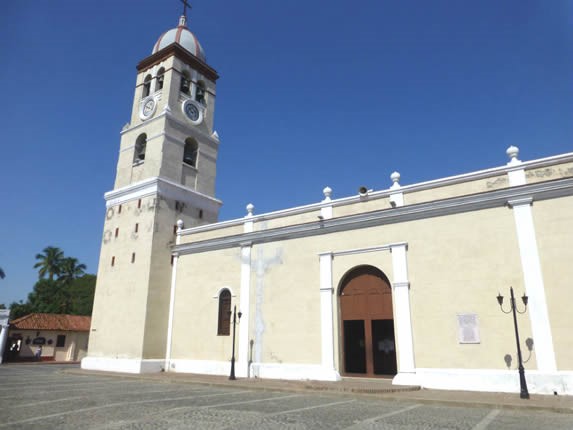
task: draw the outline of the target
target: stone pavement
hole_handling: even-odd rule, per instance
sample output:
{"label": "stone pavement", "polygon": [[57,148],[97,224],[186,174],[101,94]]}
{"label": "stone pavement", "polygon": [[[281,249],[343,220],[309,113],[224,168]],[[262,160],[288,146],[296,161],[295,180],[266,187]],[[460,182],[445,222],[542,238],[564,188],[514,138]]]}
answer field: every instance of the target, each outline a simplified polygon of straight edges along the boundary
{"label": "stone pavement", "polygon": [[293,381],[251,378],[239,378],[230,381],[227,376],[174,373],[170,372],[165,373],[133,374],[111,372],[91,371],[75,368],[70,368],[62,371],[75,374],[110,376],[117,378],[130,378],[159,381],[166,383],[189,384],[201,384],[209,386],[222,386],[256,390],[296,392],[315,392],[323,394],[341,394],[365,396],[373,396],[380,399],[388,399],[408,401],[420,403],[470,407],[490,407],[500,409],[515,409],[542,410],[554,412],[573,414],[573,396],[531,395],[530,399],[520,399],[519,393],[501,393],[420,389],[416,386],[397,386],[392,384],[390,379],[346,378],[341,381],[334,382],[316,381]]}

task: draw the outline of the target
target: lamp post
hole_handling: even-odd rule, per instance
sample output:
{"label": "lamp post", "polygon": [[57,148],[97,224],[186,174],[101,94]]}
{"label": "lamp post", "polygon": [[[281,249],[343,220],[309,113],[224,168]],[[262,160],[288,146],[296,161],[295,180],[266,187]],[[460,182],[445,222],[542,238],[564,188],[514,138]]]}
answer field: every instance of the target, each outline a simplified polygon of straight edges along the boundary
{"label": "lamp post", "polygon": [[520,381],[520,398],[525,399],[529,399],[529,394],[526,382],[521,352],[518,328],[516,314],[516,312],[522,314],[526,312],[528,298],[525,294],[522,296],[522,300],[525,307],[521,313],[517,308],[513,288],[510,286],[510,294],[511,296],[510,301],[511,309],[506,312],[503,308],[503,303],[504,297],[498,292],[497,300],[503,313],[509,314],[511,311],[513,314],[513,318],[514,324],[518,358],[518,365]]}
{"label": "lamp post", "polygon": [[233,324],[232,346],[231,370],[230,373],[229,380],[236,380],[235,373],[235,340],[236,324],[238,323],[237,318],[238,315],[238,319],[239,321],[243,313],[239,311],[237,315],[236,304],[234,307],[233,313],[232,326]]}

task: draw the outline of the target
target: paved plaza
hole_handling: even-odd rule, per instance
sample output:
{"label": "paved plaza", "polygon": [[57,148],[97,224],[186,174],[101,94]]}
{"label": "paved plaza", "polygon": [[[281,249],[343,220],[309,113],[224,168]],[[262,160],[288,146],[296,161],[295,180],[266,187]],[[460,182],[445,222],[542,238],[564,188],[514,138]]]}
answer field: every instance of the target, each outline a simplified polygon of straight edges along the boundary
{"label": "paved plaza", "polygon": [[502,429],[573,429],[573,414],[521,408],[513,409],[433,404],[412,399],[392,399],[381,396],[365,396],[349,393],[326,393],[265,390],[241,386],[223,385],[218,386],[173,379],[125,377],[118,375],[96,375],[69,372],[70,366],[48,365],[0,365],[0,429],[214,429]]}

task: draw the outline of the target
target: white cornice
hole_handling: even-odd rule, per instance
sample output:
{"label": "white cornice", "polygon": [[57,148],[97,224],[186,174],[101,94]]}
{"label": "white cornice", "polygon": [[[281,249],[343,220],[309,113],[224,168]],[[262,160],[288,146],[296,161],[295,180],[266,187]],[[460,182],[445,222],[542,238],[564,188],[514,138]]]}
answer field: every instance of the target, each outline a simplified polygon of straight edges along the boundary
{"label": "white cornice", "polygon": [[[454,185],[465,182],[473,181],[501,175],[519,169],[529,170],[573,161],[573,152],[510,165],[506,165],[478,171],[405,186],[370,192],[368,196],[368,200],[387,198],[396,193],[411,193],[436,188]],[[324,207],[338,207],[361,202],[361,195],[356,195],[323,202],[315,203],[257,215],[253,215],[247,220],[255,223],[319,210]],[[223,228],[241,225],[247,221],[245,218],[240,218],[219,223],[200,226],[182,230],[180,234],[185,235],[215,230]]]}
{"label": "white cornice", "polygon": [[254,215],[247,217],[225,221],[214,224],[209,224],[205,225],[182,230],[179,234],[184,235],[193,234],[199,232],[203,232],[241,225],[247,222],[258,222],[282,217],[286,216],[290,216],[312,211],[318,208],[319,209],[322,207],[331,206],[331,202],[327,203],[319,203],[302,206],[260,215]]}
{"label": "white cornice", "polygon": [[217,199],[181,185],[164,178],[157,177],[153,177],[125,187],[105,193],[106,207],[110,207],[133,200],[154,195],[159,195],[165,198],[173,199],[187,204],[187,205],[213,213],[217,213],[223,203]]}
{"label": "white cornice", "polygon": [[[537,200],[573,195],[573,178],[567,178],[552,181],[532,184],[458,197],[356,214],[332,219],[293,225],[278,228],[222,237],[174,246],[173,251],[178,254],[195,253],[238,246],[247,241],[254,243],[261,243],[298,238],[369,227],[447,215],[491,208],[507,206],[509,201],[519,199],[530,198]],[[232,222],[212,224],[212,228],[221,228],[232,224]],[[186,234],[205,230],[195,228],[187,230]]]}
{"label": "white cornice", "polygon": [[[391,188],[384,190],[370,192],[367,199],[371,200],[388,197],[391,193],[401,192],[405,194],[422,191],[434,188],[456,185],[461,183],[485,179],[489,177],[499,176],[515,170],[528,170],[569,162],[573,162],[573,152],[535,160],[508,165],[499,166],[494,168],[486,169],[459,175],[451,176],[410,185],[402,186],[398,188]],[[360,202],[360,195],[343,198],[332,201],[332,207],[340,206]]]}
{"label": "white cornice", "polygon": [[355,255],[365,253],[386,251],[390,251],[396,247],[407,247],[407,242],[397,242],[388,244],[362,248],[358,248],[345,250],[320,252],[318,255],[321,257],[326,256],[337,257],[351,255]]}
{"label": "white cornice", "polygon": [[[350,250],[332,251],[320,253],[318,255],[331,255],[334,257],[359,254],[373,252],[387,251],[391,249],[392,246],[396,246],[398,244],[385,244],[387,245],[382,245],[371,247],[366,248],[348,249]],[[400,243],[401,246],[405,243]]]}
{"label": "white cornice", "polygon": [[[163,110],[161,113],[146,121],[136,125],[125,128],[120,132],[120,135],[126,134],[136,130],[142,127],[147,126],[153,122],[164,118],[184,128],[190,128],[189,124],[182,121],[175,117],[173,113],[169,111]],[[204,139],[216,147],[220,144],[219,140],[214,138],[199,128],[193,126],[193,133],[199,135],[201,139]],[[158,134],[161,135],[165,135],[165,132]]]}
{"label": "white cornice", "polygon": [[511,199],[507,201],[508,206],[512,208],[516,206],[525,205],[530,205],[534,202],[533,201],[532,197],[526,196],[528,197],[517,198],[515,199]]}

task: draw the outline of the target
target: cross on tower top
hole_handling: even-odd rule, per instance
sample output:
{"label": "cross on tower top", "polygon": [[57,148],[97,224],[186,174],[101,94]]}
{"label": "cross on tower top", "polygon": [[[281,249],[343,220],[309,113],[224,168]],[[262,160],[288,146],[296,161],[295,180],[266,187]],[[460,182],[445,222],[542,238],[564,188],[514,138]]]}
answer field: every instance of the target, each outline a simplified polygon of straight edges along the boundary
{"label": "cross on tower top", "polygon": [[188,0],[180,0],[183,4],[183,14],[182,14],[186,19],[187,17],[187,8],[188,6],[190,10],[191,9],[191,5],[188,2]]}

